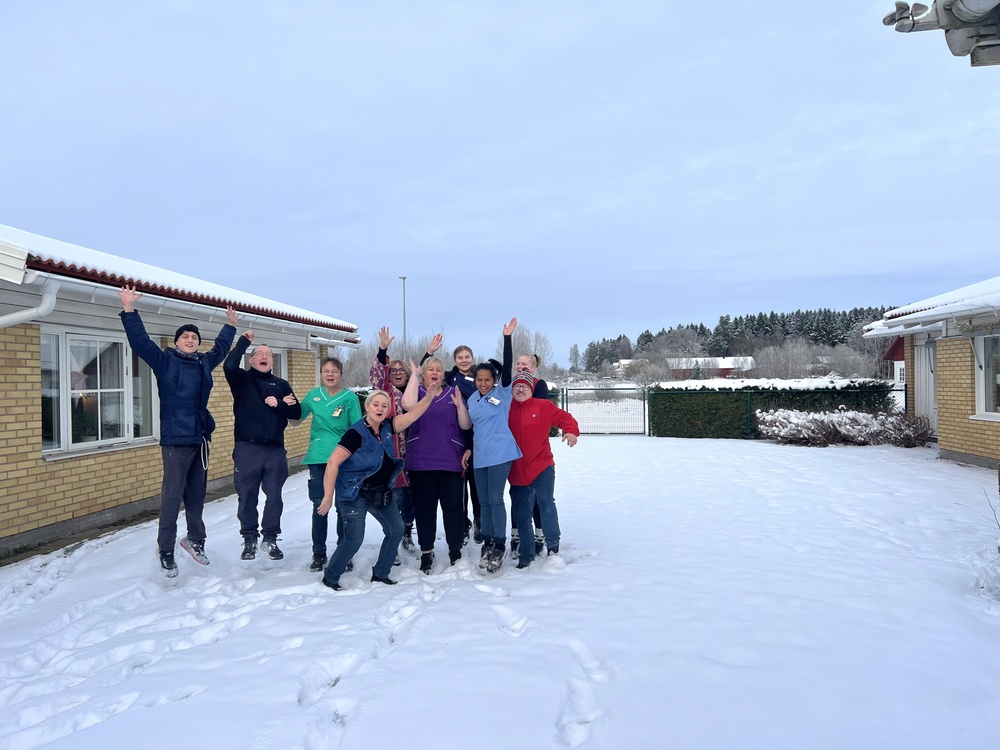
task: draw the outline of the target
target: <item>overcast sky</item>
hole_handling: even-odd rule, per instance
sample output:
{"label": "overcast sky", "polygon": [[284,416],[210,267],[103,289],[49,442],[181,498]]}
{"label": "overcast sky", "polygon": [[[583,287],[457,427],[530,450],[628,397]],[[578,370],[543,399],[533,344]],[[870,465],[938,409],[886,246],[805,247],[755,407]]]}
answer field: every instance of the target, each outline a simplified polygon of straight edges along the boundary
{"label": "overcast sky", "polygon": [[367,340],[385,323],[401,335],[404,274],[409,338],[443,330],[447,348],[463,343],[489,355],[510,315],[549,338],[558,361],[566,365],[570,345],[689,322],[714,325],[722,314],[904,304],[997,275],[1000,67],[974,69],[949,53],[942,31],[903,35],[881,26],[892,0],[836,3],[637,0],[591,1],[334,2],[0,0],[3,58],[0,64],[0,223],[204,278],[356,323]]}

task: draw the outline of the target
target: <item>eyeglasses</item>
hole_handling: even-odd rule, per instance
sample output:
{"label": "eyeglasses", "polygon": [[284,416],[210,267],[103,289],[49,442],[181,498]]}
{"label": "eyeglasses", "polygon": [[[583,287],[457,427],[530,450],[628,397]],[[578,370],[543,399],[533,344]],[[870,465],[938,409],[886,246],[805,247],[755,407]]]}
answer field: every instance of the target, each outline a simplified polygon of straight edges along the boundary
{"label": "eyeglasses", "polygon": [[406,369],[402,368],[390,368],[389,372],[392,374],[406,373]]}

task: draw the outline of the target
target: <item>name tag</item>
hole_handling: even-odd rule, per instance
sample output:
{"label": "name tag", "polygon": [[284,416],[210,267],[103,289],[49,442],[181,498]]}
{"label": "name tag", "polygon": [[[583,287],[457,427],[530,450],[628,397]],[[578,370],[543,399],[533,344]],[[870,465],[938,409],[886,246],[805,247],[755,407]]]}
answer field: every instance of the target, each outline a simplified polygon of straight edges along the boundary
{"label": "name tag", "polygon": [[334,411],[332,414],[333,417],[339,417],[342,412],[342,406],[338,406]]}
{"label": "name tag", "polygon": [[495,397],[491,397],[486,400],[492,405],[497,406],[501,404],[501,401]]}

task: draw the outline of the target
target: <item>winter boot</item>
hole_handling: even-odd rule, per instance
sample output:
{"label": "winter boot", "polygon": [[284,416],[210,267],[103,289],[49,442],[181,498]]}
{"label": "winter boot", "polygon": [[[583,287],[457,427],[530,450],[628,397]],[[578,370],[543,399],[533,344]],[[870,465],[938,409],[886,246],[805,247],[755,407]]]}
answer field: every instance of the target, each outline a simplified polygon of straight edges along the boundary
{"label": "winter boot", "polygon": [[386,577],[387,578],[378,577],[373,573],[371,578],[371,582],[376,582],[381,583],[387,585],[395,585],[397,582]]}
{"label": "winter boot", "polygon": [[415,545],[412,536],[413,523],[409,523],[404,525],[404,534],[401,543],[404,550],[411,553],[415,551]]}
{"label": "winter boot", "polygon": [[421,554],[420,571],[425,574],[430,575],[434,558],[434,553],[432,551]]}
{"label": "winter boot", "polygon": [[483,541],[480,524],[480,519],[476,518],[473,522],[473,539],[476,544],[481,544]]}
{"label": "winter boot", "polygon": [[272,560],[281,560],[284,556],[282,551],[278,547],[276,543],[276,537],[264,537],[261,544],[261,550],[267,553],[268,557]]}
{"label": "winter boot", "polygon": [[451,565],[455,565],[462,558],[462,554],[461,550],[449,550],[449,558]]}
{"label": "winter boot", "polygon": [[326,566],[328,559],[325,554],[313,554],[312,560],[309,568],[311,572],[322,572]]}
{"label": "winter boot", "polygon": [[542,531],[536,530],[534,535],[535,547],[535,552],[536,556],[541,555],[545,548],[545,543],[544,534]]}
{"label": "winter boot", "polygon": [[159,556],[161,568],[165,576],[169,578],[177,577],[179,571],[174,558],[174,551],[169,551],[167,552],[160,552]]}
{"label": "winter boot", "polygon": [[517,554],[519,545],[519,530],[516,528],[512,528],[511,532],[510,543],[510,547],[511,555]]}
{"label": "winter boot", "polygon": [[504,544],[494,544],[491,549],[486,567],[487,573],[495,573],[500,570],[505,556]]}
{"label": "winter boot", "polygon": [[486,569],[493,545],[492,540],[486,539],[483,543],[481,550],[481,556],[479,564],[479,569]]}
{"label": "winter boot", "polygon": [[182,549],[188,552],[195,561],[202,565],[209,565],[209,560],[205,554],[204,547],[204,541],[191,541],[187,537],[183,537],[179,543]]}
{"label": "winter boot", "polygon": [[547,554],[550,556],[559,554],[559,546],[558,544],[554,546],[549,548]]}
{"label": "winter boot", "polygon": [[241,560],[251,560],[255,559],[257,550],[257,537],[248,535],[244,537],[244,546],[241,555]]}

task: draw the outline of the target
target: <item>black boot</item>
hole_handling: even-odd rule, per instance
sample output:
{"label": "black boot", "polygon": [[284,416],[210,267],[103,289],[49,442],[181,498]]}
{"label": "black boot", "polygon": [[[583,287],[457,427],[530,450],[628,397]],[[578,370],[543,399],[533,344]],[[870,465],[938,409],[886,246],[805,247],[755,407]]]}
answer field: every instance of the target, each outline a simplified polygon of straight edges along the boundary
{"label": "black boot", "polygon": [[431,550],[430,552],[426,552],[421,555],[420,568],[420,572],[430,575],[434,558],[434,554]]}

